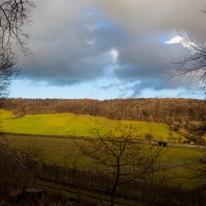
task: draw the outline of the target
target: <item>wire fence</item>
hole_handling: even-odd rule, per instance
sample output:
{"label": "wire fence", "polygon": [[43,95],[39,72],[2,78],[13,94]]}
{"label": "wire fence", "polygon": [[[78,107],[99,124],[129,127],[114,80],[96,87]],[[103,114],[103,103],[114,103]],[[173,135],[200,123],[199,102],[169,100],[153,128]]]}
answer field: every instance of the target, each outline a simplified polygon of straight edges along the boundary
{"label": "wire fence", "polygon": [[206,146],[202,145],[193,144],[183,143],[169,143],[169,147],[174,147],[181,148],[190,149],[197,150],[206,151]]}
{"label": "wire fence", "polygon": [[[157,164],[153,164],[152,167],[153,170],[157,170],[169,168],[175,167],[184,166],[188,164],[196,163],[200,162],[200,159],[198,158],[194,159],[182,161],[174,162],[162,162]],[[133,171],[136,172],[141,171],[146,169],[150,167],[151,169],[151,166],[149,165],[140,165],[138,166],[124,166],[120,168],[120,173],[123,174],[129,173],[130,175]],[[90,172],[95,173],[100,173],[98,172],[105,173],[113,173],[117,170],[116,169],[115,167],[111,168],[103,168],[103,167],[101,168],[89,169]],[[79,169],[82,171],[88,171],[88,169]]]}
{"label": "wire fence", "polygon": [[[155,202],[159,204],[165,205],[169,205],[202,206],[206,204],[206,194],[203,192],[191,190],[187,190],[183,189],[149,183],[141,181],[127,181],[130,179],[120,178],[118,186],[116,190],[115,195],[117,197],[130,199],[138,201],[138,200],[150,202]],[[57,184],[66,187],[69,191],[69,188],[73,188],[80,189],[84,191],[89,191],[100,194],[110,195],[114,185],[115,179],[115,174],[111,176],[111,173],[108,169],[105,173],[105,170],[100,170],[96,167],[96,171],[92,170],[79,170],[75,169],[63,168],[58,166],[44,165],[42,172],[38,175],[41,180],[53,182]],[[195,162],[196,159],[190,161],[190,163]]]}

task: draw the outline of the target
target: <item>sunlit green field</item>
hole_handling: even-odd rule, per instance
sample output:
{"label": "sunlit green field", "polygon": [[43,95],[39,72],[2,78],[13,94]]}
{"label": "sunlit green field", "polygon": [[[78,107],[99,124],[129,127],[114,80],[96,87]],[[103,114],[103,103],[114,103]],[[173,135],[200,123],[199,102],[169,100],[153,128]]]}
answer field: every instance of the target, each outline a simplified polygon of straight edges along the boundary
{"label": "sunlit green field", "polygon": [[[43,153],[47,154],[47,160],[52,162],[53,163],[55,162],[61,164],[64,162],[64,158],[69,154],[74,154],[73,158],[79,157],[78,164],[76,164],[80,167],[82,167],[86,166],[91,163],[91,160],[80,155],[80,158],[79,155],[79,150],[75,145],[74,141],[72,139],[56,138],[41,137],[21,136],[7,135],[6,137],[9,142],[13,145],[19,146],[27,148],[31,148],[35,149],[36,148],[41,149]],[[205,154],[205,151],[200,151],[188,149],[172,148],[163,148],[163,149],[168,151],[161,157],[162,162],[164,160],[167,162],[173,162],[193,159],[197,158],[201,158],[201,156]],[[78,142],[82,143],[87,144],[87,142],[83,140],[75,140]],[[149,146],[145,145],[145,149]]]}
{"label": "sunlit green field", "polygon": [[38,115],[28,116],[17,119],[11,120],[12,113],[7,111],[2,110],[0,111],[1,115],[0,118],[2,118],[2,124],[5,132],[17,133],[34,134],[57,135],[65,135],[88,136],[92,136],[90,132],[90,127],[102,128],[101,133],[103,135],[115,130],[115,129],[119,124],[124,125],[130,125],[137,128],[138,133],[137,134],[137,138],[144,138],[144,135],[140,134],[151,133],[154,135],[154,139],[157,139],[161,134],[165,141],[167,141],[171,133],[170,127],[166,124],[152,123],[133,121],[119,121],[111,120],[103,118],[91,116],[77,115],[71,113],[51,114]]}

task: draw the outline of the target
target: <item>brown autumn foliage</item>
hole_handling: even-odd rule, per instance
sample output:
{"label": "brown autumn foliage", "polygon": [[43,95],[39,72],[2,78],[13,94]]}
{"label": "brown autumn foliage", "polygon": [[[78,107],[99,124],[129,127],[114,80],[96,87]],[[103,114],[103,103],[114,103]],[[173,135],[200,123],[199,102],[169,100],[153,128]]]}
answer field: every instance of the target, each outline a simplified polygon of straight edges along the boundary
{"label": "brown autumn foliage", "polygon": [[189,99],[185,99],[181,98],[177,99],[173,98],[154,98],[124,99],[104,100],[104,101],[88,99],[30,99],[16,98],[4,99],[0,99],[0,104],[2,109],[8,110],[13,112],[15,118],[19,118],[28,115],[44,114],[63,113],[69,113],[67,112],[78,114],[105,117],[109,119],[118,120],[130,120],[143,121],[163,123],[172,124],[175,122],[185,125],[192,121],[198,121],[201,114],[204,109],[205,105],[205,100]]}

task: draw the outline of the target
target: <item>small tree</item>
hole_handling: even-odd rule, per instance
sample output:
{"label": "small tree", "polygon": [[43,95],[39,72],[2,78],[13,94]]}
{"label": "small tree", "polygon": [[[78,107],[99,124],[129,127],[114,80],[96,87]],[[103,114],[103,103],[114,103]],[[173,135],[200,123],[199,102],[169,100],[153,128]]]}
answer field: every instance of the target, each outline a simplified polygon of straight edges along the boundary
{"label": "small tree", "polygon": [[92,139],[82,138],[86,142],[81,143],[75,140],[74,136],[74,143],[78,146],[80,150],[83,155],[89,157],[99,164],[103,167],[107,167],[109,171],[112,170],[113,179],[111,191],[111,206],[115,205],[114,204],[114,195],[118,185],[126,184],[138,178],[145,176],[147,172],[151,171],[153,169],[152,165],[159,157],[167,151],[162,148],[164,147],[145,146],[134,140],[139,136],[139,130],[135,127],[124,125],[118,124],[120,125],[114,129],[116,130],[112,133],[111,131],[107,134],[104,135],[101,133],[104,126],[100,128],[96,127],[90,127],[92,136],[96,137]]}

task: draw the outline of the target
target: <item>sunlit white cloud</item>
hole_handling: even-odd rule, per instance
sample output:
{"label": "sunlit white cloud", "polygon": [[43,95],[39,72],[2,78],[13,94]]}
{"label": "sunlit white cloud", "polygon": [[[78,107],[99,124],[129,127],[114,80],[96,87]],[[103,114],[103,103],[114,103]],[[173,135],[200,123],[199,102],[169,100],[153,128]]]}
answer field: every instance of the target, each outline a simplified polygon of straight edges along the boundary
{"label": "sunlit white cloud", "polygon": [[199,47],[194,41],[190,41],[192,40],[186,36],[188,35],[182,36],[176,36],[178,35],[174,36],[171,40],[165,42],[165,44],[171,45],[174,44],[180,44],[184,47],[190,50],[191,54],[192,54],[196,53],[196,49],[194,49]]}
{"label": "sunlit white cloud", "polygon": [[176,36],[172,37],[172,39],[168,41],[165,42],[165,44],[171,44],[182,43],[182,37],[180,36]]}

